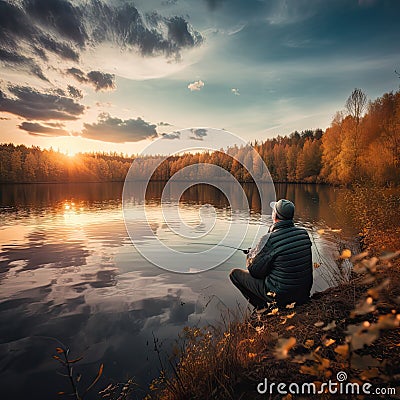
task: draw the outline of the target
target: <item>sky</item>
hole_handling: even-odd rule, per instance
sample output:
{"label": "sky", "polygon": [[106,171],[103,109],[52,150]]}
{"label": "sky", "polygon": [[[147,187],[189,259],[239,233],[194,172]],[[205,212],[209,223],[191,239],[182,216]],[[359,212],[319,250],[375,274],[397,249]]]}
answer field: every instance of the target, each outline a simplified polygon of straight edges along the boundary
{"label": "sky", "polygon": [[[345,101],[354,88],[361,88],[372,101],[386,92],[398,90],[400,81],[394,70],[400,70],[400,30],[398,26],[400,2],[393,0],[155,0],[0,0],[0,143],[15,143],[57,149],[70,155],[87,151],[115,151],[130,154],[139,153],[158,138],[169,142],[180,139],[179,130],[187,128],[208,128],[225,129],[247,141],[261,140],[307,129],[328,128],[336,111],[343,110]],[[207,140],[205,134],[195,140]]]}

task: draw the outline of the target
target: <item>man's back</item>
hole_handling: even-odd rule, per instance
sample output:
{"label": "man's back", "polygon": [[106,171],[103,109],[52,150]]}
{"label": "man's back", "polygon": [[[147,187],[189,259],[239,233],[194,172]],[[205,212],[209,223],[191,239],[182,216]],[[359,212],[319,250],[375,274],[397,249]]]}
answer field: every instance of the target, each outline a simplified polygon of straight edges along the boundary
{"label": "man's back", "polygon": [[286,303],[295,301],[299,304],[305,302],[309,297],[313,281],[312,266],[311,242],[307,232],[305,229],[294,226],[293,221],[279,221],[275,226],[270,236],[269,243],[275,254],[270,272],[267,276],[265,281],[267,289],[277,294],[278,299],[282,302]]}
{"label": "man's back", "polygon": [[274,224],[269,228],[269,233],[261,238],[257,246],[249,252],[246,262],[248,271],[236,268],[231,271],[230,278],[233,284],[237,287],[253,306],[260,309],[270,305],[272,298],[270,292],[275,294],[275,300],[280,307],[290,303],[302,304],[309,299],[311,289],[313,281],[311,242],[306,230],[295,226],[293,221],[295,206],[290,200],[282,199],[278,201],[269,203],[272,209],[271,217]]}

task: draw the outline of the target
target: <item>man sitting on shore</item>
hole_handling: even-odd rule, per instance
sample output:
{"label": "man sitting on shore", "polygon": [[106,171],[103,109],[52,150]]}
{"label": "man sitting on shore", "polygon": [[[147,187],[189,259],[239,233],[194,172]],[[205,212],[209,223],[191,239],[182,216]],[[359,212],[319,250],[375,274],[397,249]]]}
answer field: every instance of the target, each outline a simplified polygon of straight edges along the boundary
{"label": "man sitting on shore", "polygon": [[313,280],[311,242],[306,230],[294,225],[293,219],[295,206],[290,200],[282,199],[277,202],[271,202],[273,224],[266,235],[262,237],[256,248],[251,250],[247,257],[247,265],[248,271],[241,269],[233,269],[229,275],[232,282],[256,309],[262,309],[273,303],[282,306],[293,303],[298,305],[308,301]]}

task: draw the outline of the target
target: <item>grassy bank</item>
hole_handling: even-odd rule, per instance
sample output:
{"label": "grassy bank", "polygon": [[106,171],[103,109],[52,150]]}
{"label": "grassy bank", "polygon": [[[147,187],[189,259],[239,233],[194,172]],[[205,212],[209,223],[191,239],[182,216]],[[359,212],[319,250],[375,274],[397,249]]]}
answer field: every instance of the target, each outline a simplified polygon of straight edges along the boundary
{"label": "grassy bank", "polygon": [[[288,394],[279,394],[275,387],[271,394],[258,394],[256,386],[266,378],[270,382],[297,383],[300,387],[303,382],[314,383],[317,390],[330,379],[336,383],[338,371],[344,371],[347,375],[345,382],[370,383],[375,387],[395,388],[400,399],[400,265],[399,252],[394,251],[400,248],[398,197],[380,190],[372,193],[356,187],[348,199],[349,214],[360,223],[360,232],[364,249],[362,253],[351,257],[353,268],[350,281],[339,286],[314,295],[309,303],[302,306],[280,310],[274,309],[270,312],[249,317],[234,318],[228,315],[223,330],[214,327],[186,328],[181,341],[181,349],[175,353],[175,364],[172,375],[163,374],[153,381],[148,399],[211,399],[302,398],[294,385]],[[319,398],[351,398],[351,395],[330,394],[322,387]],[[382,398],[397,398],[385,394]],[[364,398],[380,398],[376,395]],[[343,257],[351,256],[345,251]]]}

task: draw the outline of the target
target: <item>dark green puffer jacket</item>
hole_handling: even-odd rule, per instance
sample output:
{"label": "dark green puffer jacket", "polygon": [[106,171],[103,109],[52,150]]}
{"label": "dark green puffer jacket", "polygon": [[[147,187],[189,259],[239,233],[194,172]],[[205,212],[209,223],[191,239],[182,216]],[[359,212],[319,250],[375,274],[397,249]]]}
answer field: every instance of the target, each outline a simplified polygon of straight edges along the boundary
{"label": "dark green puffer jacket", "polygon": [[254,278],[265,279],[266,291],[275,292],[278,304],[286,304],[294,302],[297,304],[305,303],[309,298],[313,280],[311,242],[306,230],[295,226],[293,220],[283,220],[278,222],[271,226],[269,237],[266,243],[259,253],[253,259],[248,267],[250,273]]}

